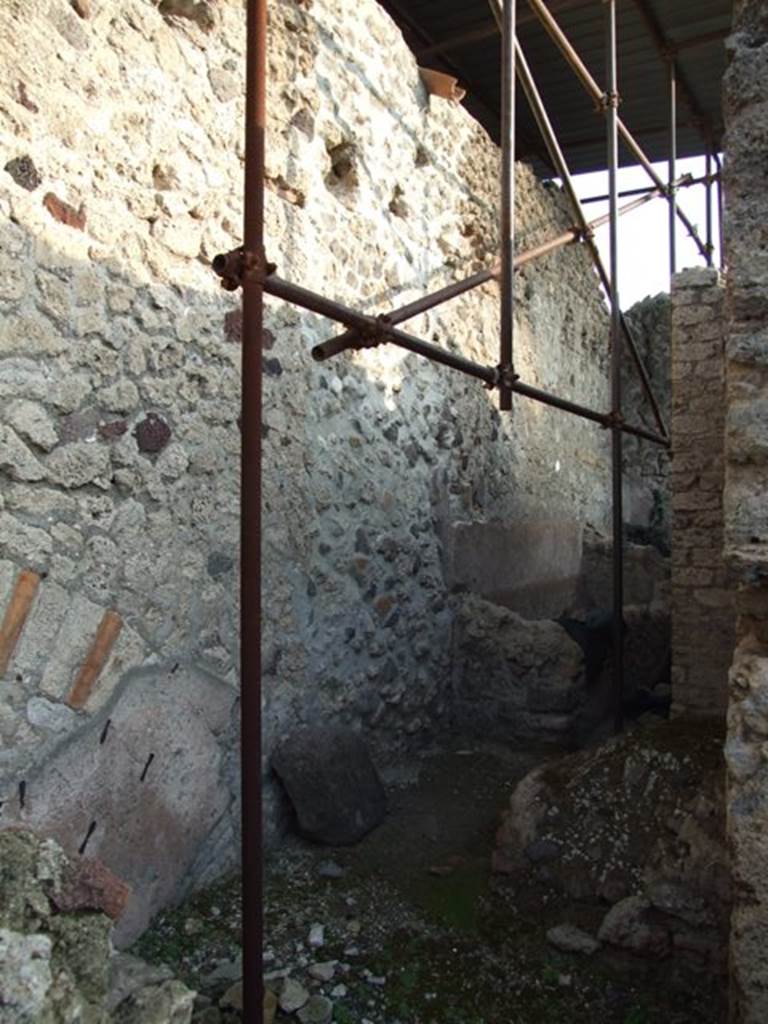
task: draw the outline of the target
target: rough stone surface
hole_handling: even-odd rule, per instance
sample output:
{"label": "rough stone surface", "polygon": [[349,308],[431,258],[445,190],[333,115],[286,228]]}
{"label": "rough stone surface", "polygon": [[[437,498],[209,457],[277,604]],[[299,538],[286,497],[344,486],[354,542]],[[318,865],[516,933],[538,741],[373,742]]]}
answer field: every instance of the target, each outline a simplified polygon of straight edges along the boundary
{"label": "rough stone surface", "polygon": [[562,741],[573,728],[577,710],[585,698],[585,680],[582,651],[561,625],[551,621],[530,621],[507,609],[475,597],[468,597],[462,605],[457,616],[454,642],[455,714],[457,727],[467,732],[505,740],[536,737]]}
{"label": "rough stone surface", "polygon": [[597,938],[640,955],[661,956],[674,949],[688,953],[698,966],[724,973],[730,901],[730,878],[725,837],[721,731],[710,723],[676,721],[638,724],[631,732],[593,749],[554,760],[532,771],[515,789],[497,836],[494,869],[522,877],[532,873],[575,900],[614,904]]}
{"label": "rough stone surface", "polygon": [[671,427],[674,456],[671,469],[673,567],[671,593],[672,621],[672,687],[673,713],[685,715],[715,715],[722,718],[727,702],[727,679],[735,635],[735,618],[723,554],[723,497],[724,465],[723,452],[725,380],[724,353],[725,347],[724,290],[715,269],[699,268],[684,271],[674,278],[672,296],[672,359],[673,405]]}
{"label": "rough stone surface", "polygon": [[768,432],[764,398],[768,384],[768,258],[764,241],[766,163],[768,149],[768,19],[765,5],[756,0],[739,0],[734,4],[733,33],[726,42],[730,60],[723,84],[726,158],[724,176],[726,201],[725,246],[728,255],[727,306],[729,320],[726,347],[725,515],[724,552],[736,584],[737,643],[730,675],[727,754],[728,768],[728,822],[734,878],[735,901],[731,939],[731,1017],[733,1024],[754,1024],[768,1018],[768,960],[765,937],[768,932],[768,878],[765,837],[768,826],[766,739],[768,732],[768,706],[765,686],[768,658]]}
{"label": "rough stone surface", "polygon": [[380,779],[363,740],[352,731],[330,727],[304,728],[290,735],[278,745],[272,755],[272,765],[285,788],[295,810],[299,831],[308,838],[331,845],[345,845],[355,843],[383,820],[386,812],[386,796]]}
{"label": "rough stone surface", "polygon": [[229,728],[234,697],[228,686],[182,668],[170,673],[144,669],[130,674],[117,688],[108,703],[85,726],[51,748],[42,764],[30,765],[26,771],[23,803],[18,791],[10,795],[3,808],[4,821],[20,821],[52,835],[73,855],[84,848],[130,884],[131,892],[113,937],[118,944],[128,944],[146,925],[155,911],[181,892],[186,873],[192,871],[199,858],[216,861],[221,855],[217,844],[232,845],[235,810],[225,784],[227,766],[219,744]]}
{"label": "rough stone surface", "polygon": [[547,933],[547,940],[554,946],[562,951],[590,955],[596,952],[600,947],[600,942],[583,930],[573,925],[567,924],[562,924],[549,929]]}
{"label": "rough stone surface", "polygon": [[508,608],[529,619],[555,618],[574,603],[582,569],[584,527],[577,519],[546,520],[543,516],[535,521],[511,524],[493,523],[455,523],[445,530],[443,549],[445,579],[449,586],[466,588],[494,603]]}
{"label": "rough stone surface", "polygon": [[4,1022],[19,1021],[42,1021],[46,1013],[46,1002],[52,983],[50,963],[52,941],[47,935],[24,935],[0,927],[0,998],[2,1002],[2,1018]]}
{"label": "rough stone surface", "polygon": [[600,927],[598,934],[600,941],[623,949],[632,953],[653,958],[662,958],[669,954],[671,947],[670,935],[667,929],[653,920],[650,902],[638,896],[630,896],[616,903],[607,913]]}
{"label": "rough stone surface", "polygon": [[[170,972],[153,969],[138,959],[112,955],[109,918],[102,913],[107,873],[83,867],[81,859],[70,859],[56,842],[24,829],[4,829],[0,831],[0,1018],[4,1024],[67,1024],[76,1020],[88,1024],[189,1024],[195,993],[171,978]],[[119,880],[110,879],[113,891]]]}

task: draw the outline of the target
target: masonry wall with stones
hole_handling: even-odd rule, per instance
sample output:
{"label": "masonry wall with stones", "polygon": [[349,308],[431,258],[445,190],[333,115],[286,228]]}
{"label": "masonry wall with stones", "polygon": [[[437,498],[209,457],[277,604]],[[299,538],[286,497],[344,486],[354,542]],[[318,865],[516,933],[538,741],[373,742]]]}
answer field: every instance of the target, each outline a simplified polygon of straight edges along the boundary
{"label": "masonry wall with stones", "polygon": [[[0,7],[0,131],[5,157],[0,186],[0,594],[6,651],[0,707],[0,821],[23,821],[54,832],[66,848],[97,854],[135,890],[118,939],[127,939],[184,886],[223,870],[237,858],[237,602],[239,319],[236,298],[219,290],[208,261],[238,243],[241,223],[243,12],[239,0],[187,4],[94,0],[84,18],[66,0],[8,1]],[[334,326],[271,299],[267,304],[264,425],[265,753],[298,726],[330,719],[364,732],[379,763],[429,740],[450,720],[449,656],[454,588],[468,587],[452,560],[458,544],[500,525],[514,530],[496,545],[536,614],[556,615],[580,567],[584,526],[605,529],[609,486],[608,436],[594,425],[519,399],[511,415],[499,415],[492,395],[474,382],[387,347],[317,365],[308,353]],[[463,109],[429,97],[397,29],[373,0],[341,9],[330,0],[270,4],[267,249],[283,276],[367,310],[384,310],[485,265],[496,252],[497,150]],[[608,408],[606,314],[585,250],[573,246],[525,268],[517,275],[517,368],[524,380],[598,408]],[[497,291],[491,284],[408,325],[414,332],[488,363],[497,362]],[[518,243],[525,248],[561,232],[570,221],[561,195],[518,168]],[[268,826],[277,821],[277,790],[269,783]]]}
{"label": "masonry wall with stones", "polygon": [[715,269],[697,268],[678,273],[672,284],[672,431],[673,455],[670,480],[672,511],[672,561],[671,590],[672,624],[672,686],[674,714],[723,717],[727,702],[727,679],[735,633],[733,601],[723,556],[723,488],[724,474],[723,435],[725,419],[725,336],[724,290]]}
{"label": "masonry wall with stones", "polygon": [[728,827],[735,900],[731,932],[731,1020],[736,1024],[755,1024],[768,1018],[768,957],[765,938],[768,930],[768,701],[768,408],[765,395],[768,382],[768,259],[765,228],[768,166],[768,10],[757,0],[736,0],[732,35],[726,43],[730,59],[723,90],[727,157],[725,165],[728,338],[726,343],[725,518],[725,555],[734,583],[737,620],[737,644],[731,669],[726,752],[728,771]]}
{"label": "masonry wall with stones", "polygon": [[[637,543],[653,545],[664,554],[669,554],[671,539],[670,490],[669,482],[670,458],[668,449],[625,434],[623,449],[625,474],[624,481],[624,516],[629,539]],[[671,406],[671,306],[669,293],[660,293],[637,302],[625,315],[651,382],[653,392],[665,422],[669,426]],[[653,430],[657,430],[657,425],[634,364],[625,349],[622,367],[622,402],[629,415]]]}

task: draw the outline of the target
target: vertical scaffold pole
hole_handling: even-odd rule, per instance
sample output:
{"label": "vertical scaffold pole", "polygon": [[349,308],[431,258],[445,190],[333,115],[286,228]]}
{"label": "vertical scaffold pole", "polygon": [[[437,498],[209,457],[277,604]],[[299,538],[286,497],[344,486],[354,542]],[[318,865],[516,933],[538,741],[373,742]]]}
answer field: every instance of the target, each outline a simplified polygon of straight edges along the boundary
{"label": "vertical scaffold pole", "polygon": [[713,228],[712,205],[712,143],[708,138],[705,159],[706,197],[705,201],[706,213],[706,230],[707,266],[713,267]]}
{"label": "vertical scaffold pole", "polygon": [[261,612],[261,435],[262,401],[263,277],[265,269],[264,230],[264,175],[266,112],[266,60],[267,0],[248,0],[245,123],[245,176],[242,286],[243,290],[241,453],[241,610],[240,623],[242,880],[243,892],[243,991],[245,1020],[261,1020],[263,1006],[262,953],[263,938],[262,877]]}
{"label": "vertical scaffold pole", "polygon": [[669,145],[668,181],[669,195],[669,243],[670,279],[676,272],[676,228],[677,206],[675,185],[676,175],[677,141],[677,110],[676,95],[677,91],[676,68],[674,59],[670,56],[668,60],[669,82],[669,128],[670,132]]}
{"label": "vertical scaffold pole", "polygon": [[720,251],[720,269],[724,271],[726,264],[725,239],[724,236],[724,210],[723,187],[723,166],[719,154],[713,150],[713,157],[717,171],[716,193],[717,199],[718,229],[718,235]]}
{"label": "vertical scaffold pole", "polygon": [[607,38],[607,156],[609,187],[610,297],[611,319],[611,409],[613,421],[612,430],[612,511],[613,555],[613,659],[614,681],[614,726],[616,733],[623,729],[623,545],[622,445],[621,416],[622,401],[621,390],[621,328],[618,279],[618,250],[617,243],[618,209],[617,169],[618,157],[618,110],[616,12],[616,0],[603,0],[606,4]]}
{"label": "vertical scaffold pole", "polygon": [[[501,237],[500,310],[500,368],[513,370],[514,289],[515,171],[515,89],[516,77],[515,62],[516,0],[505,0],[502,15],[502,108]],[[500,409],[512,410],[512,390],[502,384],[500,388]]]}

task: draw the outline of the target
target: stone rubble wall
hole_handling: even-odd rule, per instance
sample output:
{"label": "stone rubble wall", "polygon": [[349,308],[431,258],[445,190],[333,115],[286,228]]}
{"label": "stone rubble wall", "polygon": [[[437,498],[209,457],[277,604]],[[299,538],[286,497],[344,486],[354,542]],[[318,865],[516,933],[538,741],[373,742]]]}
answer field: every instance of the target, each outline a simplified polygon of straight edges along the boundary
{"label": "stone rubble wall", "polygon": [[674,278],[672,296],[672,439],[674,452],[671,469],[672,537],[672,682],[673,714],[722,717],[727,703],[727,678],[733,647],[735,625],[733,603],[722,552],[724,459],[723,446],[725,382],[724,357],[724,291],[716,270],[699,267],[681,272]]}
{"label": "stone rubble wall", "polygon": [[758,0],[736,0],[732,35],[726,40],[730,61],[723,88],[727,156],[725,166],[728,337],[726,342],[725,517],[725,557],[734,578],[738,641],[731,670],[726,755],[728,770],[728,833],[734,882],[735,905],[731,923],[731,1024],[754,1024],[768,1019],[768,845],[765,840],[768,822],[768,558],[768,422],[766,399],[768,380],[768,260],[765,239],[768,144],[768,10]]}
{"label": "stone rubble wall", "polygon": [[[237,858],[239,317],[237,297],[223,292],[210,271],[210,258],[239,244],[242,207],[244,11],[239,0],[186,4],[95,0],[84,18],[65,0],[6,1],[0,8],[0,137],[5,158],[0,180],[0,613],[5,615],[36,573],[33,599],[5,670],[0,715],[0,818],[54,830],[69,851],[84,843],[135,888],[122,940],[126,941],[184,885],[223,870]],[[425,742],[448,720],[450,638],[454,601],[444,572],[442,540],[456,522],[536,524],[542,513],[578,545],[584,524],[605,529],[609,497],[608,435],[594,425],[517,398],[512,415],[499,415],[495,398],[475,382],[387,346],[316,365],[309,348],[337,331],[333,324],[271,299],[266,309],[264,439],[265,755],[295,727],[332,720],[364,732],[379,762]],[[270,4],[267,249],[283,276],[365,310],[383,311],[486,265],[497,251],[498,151],[464,109],[428,96],[398,31],[374,0],[341,7],[330,0]],[[516,279],[516,363],[524,380],[597,408],[608,409],[607,318],[585,250],[572,246],[524,268]],[[407,325],[416,333],[489,364],[497,362],[497,288],[489,285]],[[520,166],[517,183],[517,232],[522,249],[559,233],[570,223],[563,197]],[[269,789],[267,826],[277,821],[277,790]]]}

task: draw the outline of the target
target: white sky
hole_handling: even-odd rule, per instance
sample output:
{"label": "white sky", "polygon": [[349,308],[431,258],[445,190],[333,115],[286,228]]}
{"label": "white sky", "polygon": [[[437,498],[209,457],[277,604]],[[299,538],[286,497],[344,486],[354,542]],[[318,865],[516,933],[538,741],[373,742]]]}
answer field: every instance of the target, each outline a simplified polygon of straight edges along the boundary
{"label": "white sky", "polygon": [[[669,290],[668,205],[664,199],[657,198],[620,218],[618,222],[619,262],[619,295],[621,308],[626,309],[645,296]],[[702,242],[706,242],[705,201],[706,191],[704,185],[695,185],[678,191],[678,204],[696,228]],[[677,269],[704,265],[704,260],[682,223],[676,218]],[[607,171],[573,176],[579,197],[605,194],[608,189]],[[643,168],[635,166],[618,170],[618,191],[650,185],[650,179]],[[703,157],[677,160],[676,177],[688,173],[696,177],[704,176],[705,162]],[[713,241],[715,248],[714,265],[719,266],[720,251],[717,210],[717,188],[712,186]],[[596,231],[596,239],[607,267],[609,264],[607,225]],[[590,221],[607,211],[608,203],[586,203],[585,210]],[[668,170],[666,163],[655,163],[654,167],[662,180],[667,181]],[[631,201],[632,197],[618,200],[620,206]]]}

